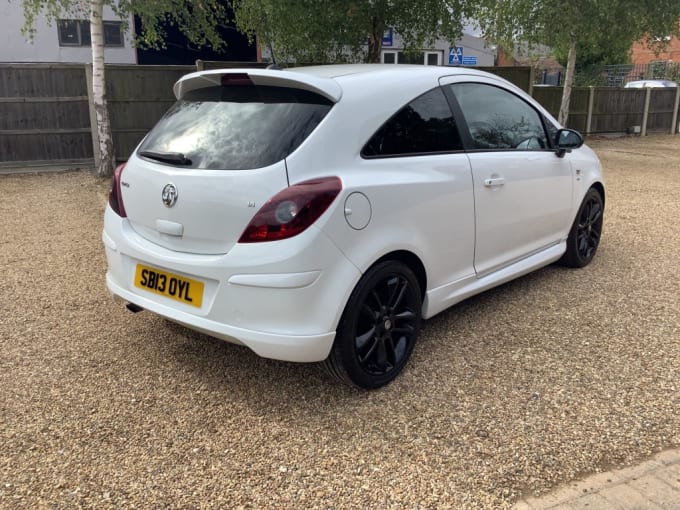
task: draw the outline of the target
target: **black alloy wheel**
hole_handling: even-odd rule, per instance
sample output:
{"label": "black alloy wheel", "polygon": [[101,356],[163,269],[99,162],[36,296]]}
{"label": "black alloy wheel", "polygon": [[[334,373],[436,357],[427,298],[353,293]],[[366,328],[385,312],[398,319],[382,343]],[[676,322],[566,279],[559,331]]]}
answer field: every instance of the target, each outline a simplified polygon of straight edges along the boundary
{"label": "black alloy wheel", "polygon": [[603,223],[604,204],[600,193],[595,189],[591,188],[586,195],[580,207],[567,240],[567,249],[560,262],[566,266],[579,268],[588,265],[595,255],[601,238]]}
{"label": "black alloy wheel", "polygon": [[420,329],[422,301],[420,286],[413,272],[404,264],[393,260],[377,264],[364,275],[351,295],[340,322],[332,350],[325,364],[330,373],[340,379],[360,387],[369,389],[383,386],[395,378],[406,364],[412,352]]}

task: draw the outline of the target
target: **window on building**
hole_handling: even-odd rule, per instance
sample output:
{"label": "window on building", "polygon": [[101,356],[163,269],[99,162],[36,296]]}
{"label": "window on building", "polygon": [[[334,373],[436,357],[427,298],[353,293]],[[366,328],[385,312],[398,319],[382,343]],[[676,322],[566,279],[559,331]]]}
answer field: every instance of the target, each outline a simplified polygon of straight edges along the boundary
{"label": "window on building", "polygon": [[414,64],[423,65],[425,57],[424,56],[424,52],[416,52],[408,51],[410,52],[400,51],[398,54],[398,64]]}
{"label": "window on building", "polygon": [[383,63],[388,64],[395,64],[396,62],[396,52],[383,52]]}
{"label": "window on building", "polygon": [[424,52],[420,51],[388,50],[382,52],[381,62],[387,64],[406,64],[429,65],[441,65],[442,52],[433,50]]}
{"label": "window on building", "polygon": [[[91,46],[90,25],[89,21],[81,20],[58,20],[58,36],[60,46],[76,46],[80,47]],[[108,47],[122,47],[124,44],[121,22],[113,21],[104,21],[104,44]]]}
{"label": "window on building", "polygon": [[104,36],[105,46],[119,47],[123,47],[123,37],[121,23],[113,21],[104,21],[103,25],[104,31]]}

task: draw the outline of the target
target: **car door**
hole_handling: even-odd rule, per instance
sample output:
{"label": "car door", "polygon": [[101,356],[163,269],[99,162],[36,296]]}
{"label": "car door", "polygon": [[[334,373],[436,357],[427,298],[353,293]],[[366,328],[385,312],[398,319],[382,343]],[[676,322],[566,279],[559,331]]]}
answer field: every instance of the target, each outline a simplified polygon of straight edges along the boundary
{"label": "car door", "polygon": [[475,244],[474,267],[479,278],[559,243],[567,226],[572,201],[572,168],[568,157],[558,157],[552,147],[541,113],[529,102],[512,91],[490,80],[490,83],[470,82],[451,83],[444,86],[461,118],[460,122],[472,168],[475,208]]}

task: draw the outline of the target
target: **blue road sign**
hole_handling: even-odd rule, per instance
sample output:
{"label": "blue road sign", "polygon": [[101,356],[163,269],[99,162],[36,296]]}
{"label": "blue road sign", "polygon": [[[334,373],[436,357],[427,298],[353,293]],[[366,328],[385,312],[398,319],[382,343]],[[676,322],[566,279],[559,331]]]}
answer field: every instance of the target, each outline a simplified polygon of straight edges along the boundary
{"label": "blue road sign", "polygon": [[449,55],[448,64],[451,65],[462,65],[464,57],[463,56],[463,46],[457,46],[455,47],[451,47],[449,51]]}
{"label": "blue road sign", "polygon": [[393,44],[393,28],[391,27],[387,27],[384,31],[382,41],[382,46],[387,47],[391,47]]}
{"label": "blue road sign", "polygon": [[462,58],[462,63],[463,65],[476,66],[477,64],[477,57],[475,56],[467,56]]}

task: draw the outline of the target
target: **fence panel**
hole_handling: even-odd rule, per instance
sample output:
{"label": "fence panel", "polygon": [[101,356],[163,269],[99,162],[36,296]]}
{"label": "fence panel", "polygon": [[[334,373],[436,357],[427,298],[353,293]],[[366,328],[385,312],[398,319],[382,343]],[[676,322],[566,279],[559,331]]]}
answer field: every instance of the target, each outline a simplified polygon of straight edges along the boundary
{"label": "fence panel", "polygon": [[530,93],[534,79],[533,72],[533,68],[529,66],[518,66],[516,67],[474,67],[477,69],[495,74],[509,81],[528,93]]}
{"label": "fence panel", "polygon": [[559,112],[562,94],[562,87],[550,86],[542,86],[540,87],[533,87],[532,94],[533,98],[537,101],[553,116],[557,118]]}
{"label": "fence panel", "polygon": [[648,132],[668,132],[672,122],[675,104],[676,88],[653,88],[651,91],[647,129]]}
{"label": "fence panel", "polygon": [[593,109],[592,131],[597,133],[620,132],[625,132],[636,126],[642,126],[645,98],[645,89],[633,89],[598,87],[595,91],[595,97]]}
{"label": "fence panel", "polygon": [[48,164],[54,161],[81,162],[90,160],[93,156],[87,90],[83,66],[64,64],[0,64],[0,167]]}

